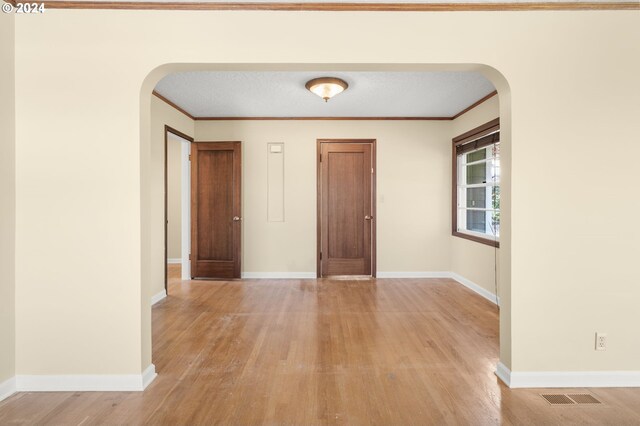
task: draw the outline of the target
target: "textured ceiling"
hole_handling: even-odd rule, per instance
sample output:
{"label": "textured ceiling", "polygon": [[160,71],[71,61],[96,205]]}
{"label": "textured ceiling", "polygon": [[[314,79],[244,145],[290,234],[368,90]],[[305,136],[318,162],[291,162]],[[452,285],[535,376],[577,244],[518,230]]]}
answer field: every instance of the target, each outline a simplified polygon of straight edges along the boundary
{"label": "textured ceiling", "polygon": [[[188,72],[171,74],[160,81],[156,87],[157,92],[196,117],[424,117],[451,117],[478,100],[495,90],[492,84],[480,74],[471,72],[324,72]],[[349,88],[326,103],[320,98],[305,89],[305,83],[310,79],[324,76],[339,77],[348,82]]]}

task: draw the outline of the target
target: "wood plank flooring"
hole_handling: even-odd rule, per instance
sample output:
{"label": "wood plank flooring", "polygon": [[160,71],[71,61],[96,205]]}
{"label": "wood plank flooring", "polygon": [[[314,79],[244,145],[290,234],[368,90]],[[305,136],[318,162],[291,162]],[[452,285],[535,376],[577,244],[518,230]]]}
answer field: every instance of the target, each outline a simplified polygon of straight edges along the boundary
{"label": "wood plank flooring", "polygon": [[498,358],[498,311],[495,306],[450,279],[305,280],[180,281],[179,265],[171,265],[169,297],[153,308],[153,360],[159,375],[145,392],[99,392],[19,393],[0,403],[0,425],[28,424],[47,425],[215,425],[444,425],[533,424],[537,425],[640,424],[640,389],[574,389],[570,392],[590,392],[602,401],[603,405],[551,406],[538,395],[545,390],[509,390],[493,375]]}

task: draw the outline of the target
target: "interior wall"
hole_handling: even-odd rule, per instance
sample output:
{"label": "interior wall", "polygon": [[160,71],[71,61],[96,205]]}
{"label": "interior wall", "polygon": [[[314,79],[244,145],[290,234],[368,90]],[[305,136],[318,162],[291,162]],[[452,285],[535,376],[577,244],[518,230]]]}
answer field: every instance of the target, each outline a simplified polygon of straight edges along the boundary
{"label": "interior wall", "polygon": [[[493,294],[500,293],[496,290],[500,285],[498,280],[499,258],[499,250],[494,247],[451,235],[451,263],[452,271],[476,284]],[[500,112],[500,108],[498,96],[494,96],[481,104],[452,121],[452,132],[448,142],[451,156],[452,143],[451,139],[498,117]]]}
{"label": "interior wall", "polygon": [[[501,302],[501,359],[514,371],[640,371],[640,338],[634,326],[639,323],[636,253],[640,252],[640,230],[627,224],[640,205],[634,195],[640,172],[627,160],[639,157],[640,69],[638,11],[573,11],[422,13],[295,12],[52,10],[41,16],[16,20],[16,305],[18,373],[26,374],[126,374],[151,363],[150,288],[163,269],[152,254],[163,245],[152,244],[151,229],[163,229],[152,217],[151,126],[149,94],[159,79],[168,72],[193,69],[286,70],[478,70],[491,76],[499,92],[506,177],[501,245]],[[604,352],[593,351],[595,330],[609,333],[609,349]],[[433,67],[425,64],[488,64]],[[331,31],[323,31],[320,23],[331,22]],[[69,274],[69,259],[74,259],[74,274]],[[597,203],[583,202],[599,195]]]}
{"label": "interior wall", "polygon": [[178,260],[182,258],[182,172],[182,153],[181,149],[182,139],[170,134],[168,139],[167,152],[167,246],[168,252],[167,256],[169,260]]}
{"label": "interior wall", "polygon": [[0,14],[0,77],[0,135],[0,349],[0,385],[15,375],[15,218],[15,85],[15,14]]}
{"label": "interior wall", "polygon": [[[155,96],[151,96],[151,142],[150,147],[151,155],[149,183],[150,187],[150,207],[155,214],[150,217],[150,261],[154,265],[150,279],[150,291],[148,295],[150,297],[164,291],[164,266],[165,262],[164,243],[164,154],[165,124],[193,138],[194,132],[194,121],[165,102]],[[178,212],[178,219],[170,222],[171,226],[174,221],[178,231],[172,226],[168,227],[168,232],[170,247],[178,247],[178,255],[174,258],[180,258],[180,217]],[[174,150],[174,145],[178,145],[176,156],[180,158],[179,144],[175,142],[169,142],[168,149]],[[179,196],[170,198],[171,202],[175,201],[179,213],[181,200]],[[172,203],[170,217],[176,217],[176,207]],[[178,236],[173,244],[176,232]],[[176,187],[174,182],[171,188]],[[170,253],[169,258],[174,257]]]}
{"label": "interior wall", "polygon": [[[377,269],[381,274],[385,272],[420,272],[449,271],[449,213],[440,206],[449,203],[450,191],[447,181],[450,172],[448,139],[451,123],[446,121],[195,121],[196,141],[242,141],[243,157],[243,248],[242,271],[246,273],[276,272],[299,273],[316,276],[316,200],[317,194],[316,139],[377,139]],[[284,143],[285,165],[284,176],[285,222],[268,222],[267,217],[267,143]]]}

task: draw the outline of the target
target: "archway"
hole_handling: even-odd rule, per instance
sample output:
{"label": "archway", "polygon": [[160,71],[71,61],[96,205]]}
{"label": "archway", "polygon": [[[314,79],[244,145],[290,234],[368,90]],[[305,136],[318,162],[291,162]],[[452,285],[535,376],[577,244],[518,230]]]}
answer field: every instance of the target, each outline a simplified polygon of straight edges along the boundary
{"label": "archway", "polygon": [[151,364],[151,311],[148,301],[152,295],[151,284],[155,278],[163,274],[164,264],[159,262],[157,236],[154,238],[154,226],[165,221],[161,211],[154,209],[152,199],[157,193],[157,172],[154,160],[158,160],[152,143],[150,102],[152,90],[162,78],[174,72],[189,71],[376,71],[396,72],[409,71],[415,72],[442,71],[474,71],[482,74],[493,83],[498,93],[500,109],[501,155],[501,227],[498,280],[501,283],[498,296],[500,300],[500,352],[497,373],[505,381],[504,368],[511,368],[511,208],[511,110],[510,89],[505,77],[497,70],[486,65],[470,64],[217,64],[167,64],[154,69],[144,80],[140,94],[140,119],[141,123],[140,152],[141,174],[140,178],[141,192],[141,257],[142,261],[141,292],[142,362],[143,366]]}

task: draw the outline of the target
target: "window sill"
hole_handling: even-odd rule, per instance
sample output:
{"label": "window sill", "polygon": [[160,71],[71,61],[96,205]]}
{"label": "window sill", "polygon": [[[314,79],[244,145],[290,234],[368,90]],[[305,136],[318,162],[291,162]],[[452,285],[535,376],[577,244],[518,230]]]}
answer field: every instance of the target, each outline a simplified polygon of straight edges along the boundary
{"label": "window sill", "polygon": [[500,242],[492,239],[487,238],[483,238],[478,236],[468,234],[457,231],[453,231],[452,234],[454,236],[473,241],[483,244],[498,248],[500,247]]}

